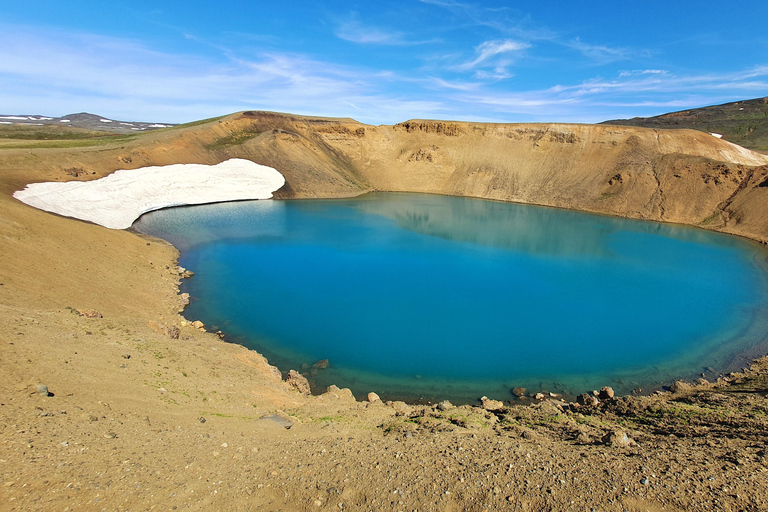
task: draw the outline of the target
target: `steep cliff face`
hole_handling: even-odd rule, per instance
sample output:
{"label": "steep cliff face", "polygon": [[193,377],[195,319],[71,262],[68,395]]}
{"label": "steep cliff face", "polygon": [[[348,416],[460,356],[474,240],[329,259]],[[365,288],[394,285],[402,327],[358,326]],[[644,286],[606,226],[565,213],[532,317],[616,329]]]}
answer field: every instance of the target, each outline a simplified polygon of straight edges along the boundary
{"label": "steep cliff face", "polygon": [[230,158],[244,158],[278,169],[287,179],[276,198],[337,197],[354,196],[371,190],[420,192],[467,196],[568,208],[614,215],[695,225],[768,241],[768,157],[695,130],[658,130],[623,126],[548,124],[490,124],[413,120],[391,126],[368,126],[349,119],[314,118],[267,112],[242,112],[204,123],[151,133],[121,147],[37,150],[33,157],[19,151],[0,154],[4,166],[20,173],[17,186],[23,186],[21,174],[40,180],[61,177],[64,168],[82,168],[86,179],[104,175],[117,169],[176,163],[217,163]]}

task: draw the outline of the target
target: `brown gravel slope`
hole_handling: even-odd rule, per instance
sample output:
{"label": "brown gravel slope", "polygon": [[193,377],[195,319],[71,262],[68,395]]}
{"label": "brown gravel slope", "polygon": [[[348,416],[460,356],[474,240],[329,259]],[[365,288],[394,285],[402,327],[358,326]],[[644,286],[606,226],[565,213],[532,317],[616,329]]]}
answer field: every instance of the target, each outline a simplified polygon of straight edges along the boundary
{"label": "brown gravel slope", "polygon": [[765,166],[747,166],[750,155],[690,132],[668,132],[669,141],[651,130],[563,125],[490,125],[414,122],[391,127],[369,127],[350,120],[313,119],[264,113],[241,113],[207,123],[155,132],[115,144],[15,149],[10,145],[0,151],[0,488],[0,510],[762,510],[767,508],[768,371],[764,360],[745,373],[651,397],[605,398],[595,405],[575,406],[544,398],[525,406],[441,407],[357,402],[343,389],[308,398],[280,379],[260,355],[193,327],[178,314],[185,300],[177,295],[176,249],[161,241],[39,212],[12,199],[10,194],[32,181],[88,179],[122,168],[175,163],[213,163],[236,156],[277,167],[289,180],[281,197],[343,196],[374,189],[423,191],[488,197],[697,224],[765,240]]}

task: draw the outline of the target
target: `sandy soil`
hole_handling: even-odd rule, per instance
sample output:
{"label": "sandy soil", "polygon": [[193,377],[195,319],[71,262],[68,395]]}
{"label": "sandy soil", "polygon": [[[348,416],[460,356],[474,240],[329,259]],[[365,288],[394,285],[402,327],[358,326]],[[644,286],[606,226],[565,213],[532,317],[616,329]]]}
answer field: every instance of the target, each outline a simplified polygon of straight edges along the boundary
{"label": "sandy soil", "polygon": [[[10,197],[29,182],[96,178],[118,168],[175,163],[216,163],[230,157],[244,157],[277,168],[288,180],[281,197],[352,195],[374,188],[460,193],[477,186],[477,195],[507,194],[499,199],[535,198],[589,210],[595,204],[621,215],[703,220],[717,208],[719,218],[705,226],[768,238],[763,215],[766,167],[749,165],[724,145],[695,149],[700,140],[686,132],[655,148],[656,133],[633,128],[619,134],[573,130],[591,161],[572,165],[566,156],[575,154],[567,135],[515,144],[495,156],[496,138],[455,133],[478,125],[403,127],[369,127],[348,121],[318,120],[286,116],[242,114],[198,126],[154,132],[124,146],[0,150],[0,233],[3,249],[0,286],[0,510],[633,510],[762,510],[768,508],[765,447],[768,430],[768,360],[759,360],[751,369],[713,382],[673,386],[674,391],[648,397],[607,398],[581,406],[531,398],[528,406],[488,403],[484,407],[420,406],[366,401],[337,388],[319,396],[307,396],[277,376],[261,355],[194,327],[179,314],[186,299],[178,295],[177,251],[163,241],[40,212]],[[659,182],[650,182],[645,162],[651,162]],[[475,182],[462,175],[465,171],[482,174]],[[524,144],[534,156],[522,159]],[[391,157],[393,170],[382,169]]]}

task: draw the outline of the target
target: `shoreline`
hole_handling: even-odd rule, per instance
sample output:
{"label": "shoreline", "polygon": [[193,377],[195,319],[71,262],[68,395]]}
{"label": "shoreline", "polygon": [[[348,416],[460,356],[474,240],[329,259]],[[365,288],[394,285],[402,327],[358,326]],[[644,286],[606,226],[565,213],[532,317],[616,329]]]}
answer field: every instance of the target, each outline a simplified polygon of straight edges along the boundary
{"label": "shoreline", "polygon": [[[616,395],[617,396],[648,396],[669,390],[676,383],[684,381],[689,383],[693,383],[705,377],[711,381],[722,379],[732,373],[742,371],[768,355],[768,337],[764,334],[760,336],[763,340],[746,350],[734,353],[722,367],[719,371],[698,371],[691,369],[683,375],[679,372],[672,372],[669,379]],[[539,402],[541,400],[531,400],[534,396],[542,394],[547,398],[553,398],[560,403],[564,400],[573,404],[579,395],[591,392],[595,389],[563,390],[554,385],[549,389],[534,389],[534,387],[528,387],[528,396],[522,400],[512,395],[511,389],[521,382],[508,386],[502,386],[500,380],[495,387],[489,380],[489,388],[472,399],[461,399],[458,403],[479,407],[481,395],[493,395],[491,388],[502,388],[507,389],[507,398],[502,400],[512,405],[528,405]],[[403,401],[411,405],[427,405],[452,399],[446,396],[431,396],[427,398],[417,398],[412,394],[405,394],[401,391],[394,394],[391,401]],[[762,243],[744,236],[737,236],[741,239],[745,239],[755,246],[755,260],[766,270],[765,278],[766,282],[765,291],[768,292],[768,251]],[[313,392],[313,396],[319,396],[326,392],[325,386],[317,387],[312,378],[302,367],[290,368],[281,371],[285,378],[290,370],[296,370],[309,379]],[[254,350],[247,345],[237,341],[225,331],[217,331],[220,337],[226,341]],[[713,231],[704,227],[668,222],[663,222],[690,229],[702,229],[706,231]],[[616,379],[607,377],[597,389],[603,386],[616,387],[613,383]],[[590,215],[595,213],[556,207],[543,206],[560,210],[573,211]],[[386,395],[379,387],[372,385],[369,391],[382,395]],[[347,198],[339,197],[322,198],[323,201],[333,201]],[[447,379],[435,379],[436,384],[444,380],[448,384],[457,384]],[[553,379],[553,383],[562,379],[556,375],[543,380]],[[643,369],[633,369],[632,376],[636,373],[642,373]],[[131,226],[130,231],[145,234]],[[746,330],[754,329],[754,320]],[[644,219],[628,219],[639,222],[644,222]],[[356,197],[360,196],[377,192],[366,192]],[[548,395],[552,392],[556,393],[555,398]],[[597,214],[601,216],[616,217],[606,214]],[[727,236],[731,234],[715,231],[723,235]],[[485,199],[470,197],[468,199],[486,200]],[[410,194],[410,192],[393,192],[395,193]],[[744,337],[739,335],[734,339],[740,339]],[[367,392],[362,392],[362,396],[366,396]],[[304,198],[295,200],[303,202]],[[525,205],[541,207],[542,205]],[[394,193],[386,192],[376,191],[380,193]],[[498,200],[497,202],[510,202]],[[312,363],[308,361],[306,366]],[[507,381],[513,382],[511,378]]]}

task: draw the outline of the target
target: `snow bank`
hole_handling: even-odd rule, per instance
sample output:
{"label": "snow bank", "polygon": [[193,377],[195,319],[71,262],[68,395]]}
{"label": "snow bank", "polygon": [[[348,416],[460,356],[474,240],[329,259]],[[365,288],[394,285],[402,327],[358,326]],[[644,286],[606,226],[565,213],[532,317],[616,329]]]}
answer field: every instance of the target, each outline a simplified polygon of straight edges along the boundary
{"label": "snow bank", "polygon": [[285,182],[284,177],[277,170],[242,159],[231,159],[216,165],[190,164],[178,164],[117,171],[101,179],[89,181],[51,182],[29,184],[25,189],[14,193],[14,197],[33,207],[65,216],[93,222],[112,229],[124,229],[130,227],[135,220],[144,213],[165,207],[253,199],[269,199]]}

